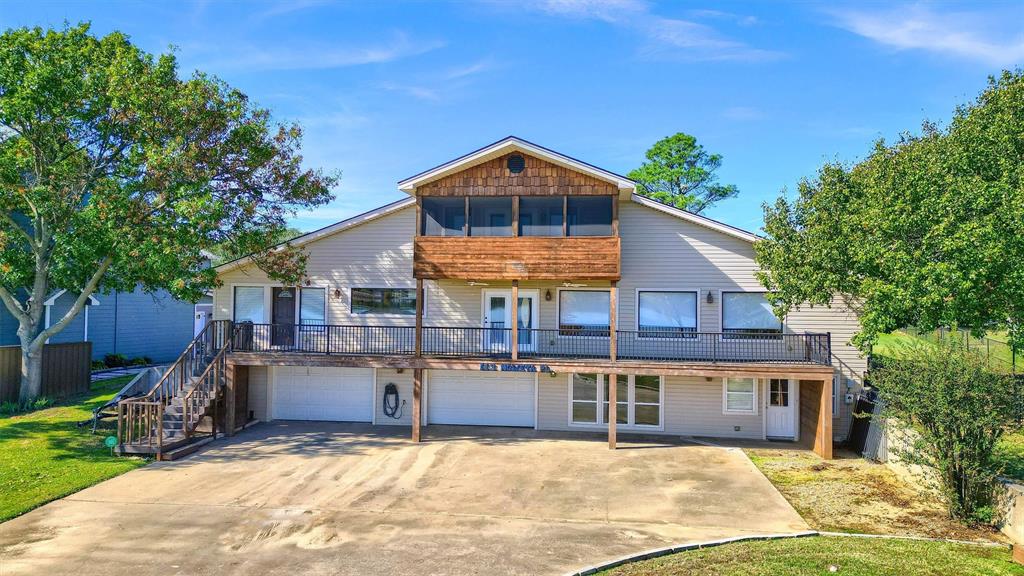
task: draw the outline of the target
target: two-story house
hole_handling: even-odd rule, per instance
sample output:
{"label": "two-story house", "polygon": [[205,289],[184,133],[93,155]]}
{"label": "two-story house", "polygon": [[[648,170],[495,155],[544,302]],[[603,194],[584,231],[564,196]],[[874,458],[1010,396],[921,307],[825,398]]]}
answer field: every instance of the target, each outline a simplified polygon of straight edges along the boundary
{"label": "two-story house", "polygon": [[642,197],[630,179],[511,136],[398,183],[408,197],[293,240],[306,251],[308,280],[300,286],[280,286],[244,258],[218,267],[222,284],[214,293],[214,320],[231,321],[232,341],[223,340],[228,428],[250,420],[337,420],[408,426],[415,441],[432,424],[529,427],[544,430],[591,431],[607,435],[612,448],[620,433],[791,440],[803,443],[830,458],[833,439],[843,439],[849,428],[851,398],[859,389],[866,362],[847,341],[857,328],[856,316],[840,305],[799,309],[783,320],[775,317],[755,276],[754,234]]}

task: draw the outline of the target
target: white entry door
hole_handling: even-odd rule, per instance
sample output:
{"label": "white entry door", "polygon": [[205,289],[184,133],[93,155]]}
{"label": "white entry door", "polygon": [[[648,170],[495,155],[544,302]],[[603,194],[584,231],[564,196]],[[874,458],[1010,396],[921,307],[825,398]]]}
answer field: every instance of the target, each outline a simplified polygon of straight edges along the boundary
{"label": "white entry door", "polygon": [[773,438],[796,438],[796,405],[797,387],[795,382],[785,379],[769,379],[768,404],[766,415],[767,421],[766,436]]}
{"label": "white entry door", "polygon": [[[484,344],[489,352],[511,352],[512,294],[511,290],[489,290],[483,290],[483,328],[492,329],[485,332]],[[539,290],[519,290],[518,315],[517,321],[519,331],[518,336],[519,350],[529,351],[535,349],[537,336],[532,330],[538,326],[539,312],[538,308],[539,298]]]}
{"label": "white entry door", "polygon": [[427,392],[427,405],[428,423],[435,424],[513,426],[530,427],[534,426],[535,375],[530,373],[429,370]]}
{"label": "white entry door", "polygon": [[373,370],[369,368],[350,368],[282,366],[274,368],[272,414],[274,419],[295,420],[339,421],[369,422],[373,419]]}

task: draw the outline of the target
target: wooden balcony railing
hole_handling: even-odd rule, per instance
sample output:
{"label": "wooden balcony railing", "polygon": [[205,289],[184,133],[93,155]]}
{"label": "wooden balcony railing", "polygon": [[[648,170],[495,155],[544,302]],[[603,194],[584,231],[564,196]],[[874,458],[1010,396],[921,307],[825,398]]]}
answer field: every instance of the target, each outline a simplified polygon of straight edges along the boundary
{"label": "wooden balcony railing", "polygon": [[[830,335],[826,333],[717,333],[646,330],[641,331],[619,330],[615,332],[617,360],[668,362],[707,362],[808,363],[826,365],[831,363]],[[610,330],[540,329],[518,328],[515,342],[510,328],[452,327],[422,327],[421,355],[425,357],[511,359],[515,350],[517,358],[525,360],[561,359],[612,360]],[[232,349],[236,352],[284,352],[371,356],[416,356],[416,328],[412,326],[381,326],[258,324],[237,324]]]}

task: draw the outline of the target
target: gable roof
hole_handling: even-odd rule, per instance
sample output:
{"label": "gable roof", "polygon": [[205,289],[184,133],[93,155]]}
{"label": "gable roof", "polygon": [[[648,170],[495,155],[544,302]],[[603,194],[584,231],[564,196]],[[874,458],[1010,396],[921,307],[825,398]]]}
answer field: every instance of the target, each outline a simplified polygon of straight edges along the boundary
{"label": "gable roof", "polygon": [[[54,293],[49,296],[44,302],[44,306],[50,306],[54,305],[57,299],[62,295],[68,292],[67,289],[60,289]],[[100,303],[98,299],[92,294],[88,295],[89,304],[91,305],[98,306]]]}
{"label": "gable roof", "polygon": [[594,177],[616,185],[622,191],[633,191],[636,187],[635,182],[625,177],[514,136],[509,136],[498,141],[398,182],[399,189],[411,194],[417,186],[436,180],[469,167],[501,156],[512,151],[520,151],[553,163]]}
{"label": "gable roof", "polygon": [[696,224],[748,242],[754,242],[760,239],[759,235],[724,223],[713,219],[678,208],[638,194],[634,193],[631,198],[633,202]]}
{"label": "gable roof", "polygon": [[[410,197],[402,199],[322,228],[296,237],[284,242],[278,243],[275,247],[289,243],[293,246],[300,246],[340,232],[387,215],[415,204],[415,199]],[[215,268],[220,273],[241,266],[250,262],[250,256],[245,256],[219,265]]]}

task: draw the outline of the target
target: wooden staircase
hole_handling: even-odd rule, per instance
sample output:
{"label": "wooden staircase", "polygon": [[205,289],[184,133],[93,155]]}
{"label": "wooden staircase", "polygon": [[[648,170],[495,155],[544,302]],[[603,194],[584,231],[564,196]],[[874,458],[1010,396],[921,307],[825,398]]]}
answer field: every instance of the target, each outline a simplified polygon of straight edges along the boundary
{"label": "wooden staircase", "polygon": [[[145,396],[123,400],[118,406],[118,439],[117,452],[121,454],[152,454],[159,460],[173,459],[195,450],[198,446],[216,437],[218,420],[226,383],[226,355],[232,344],[233,327],[229,320],[212,321],[195,339]],[[209,430],[200,431],[200,423],[209,422]]]}

